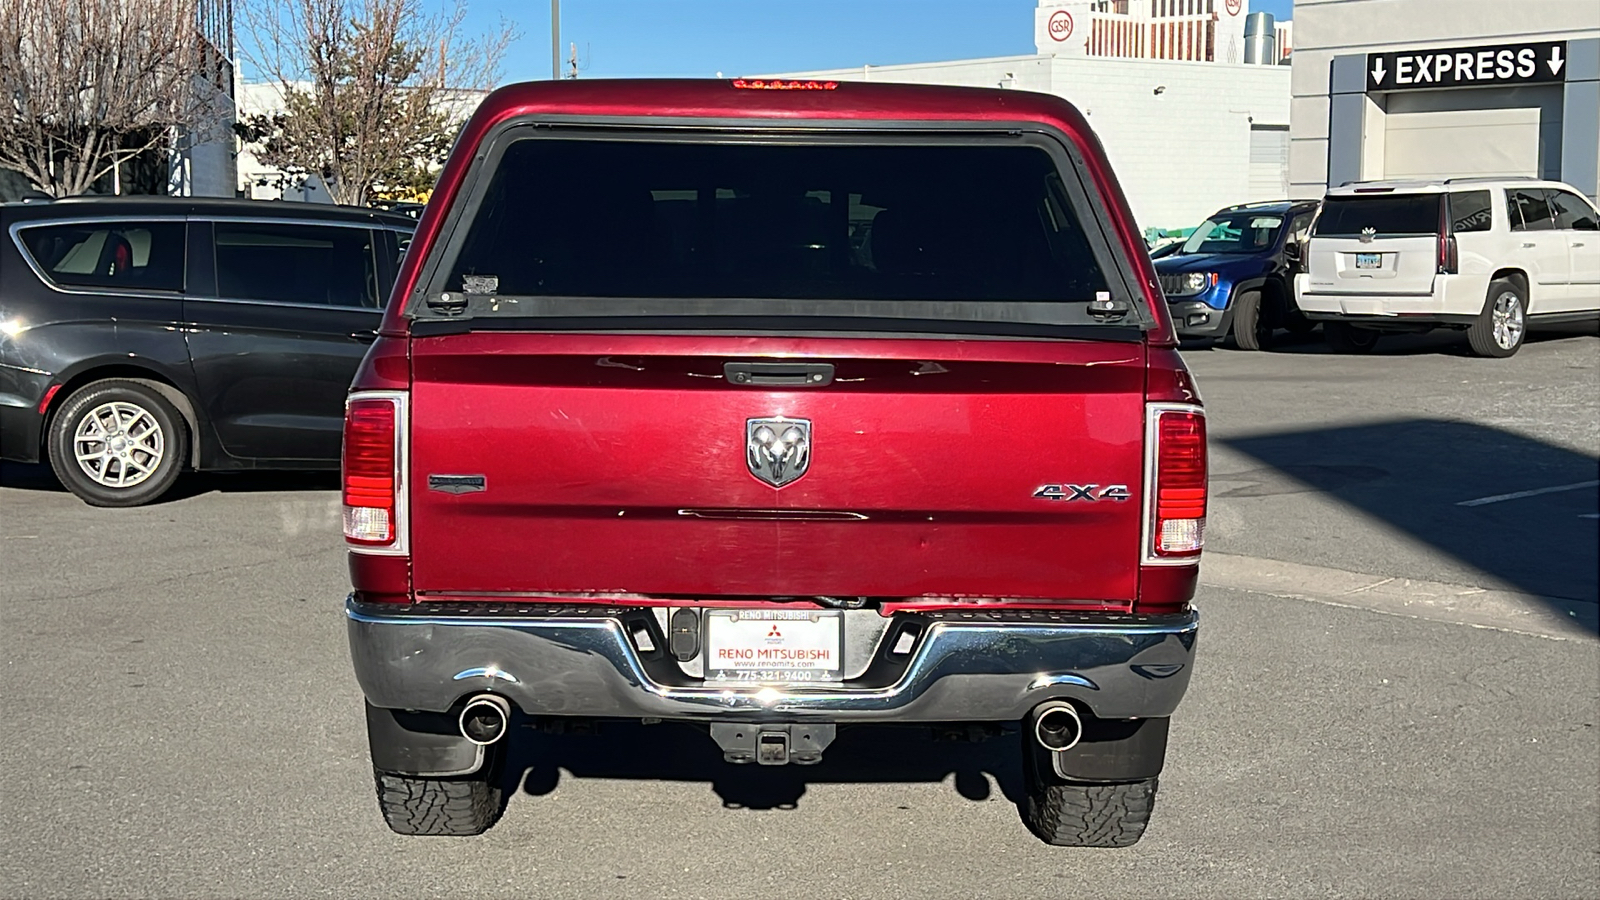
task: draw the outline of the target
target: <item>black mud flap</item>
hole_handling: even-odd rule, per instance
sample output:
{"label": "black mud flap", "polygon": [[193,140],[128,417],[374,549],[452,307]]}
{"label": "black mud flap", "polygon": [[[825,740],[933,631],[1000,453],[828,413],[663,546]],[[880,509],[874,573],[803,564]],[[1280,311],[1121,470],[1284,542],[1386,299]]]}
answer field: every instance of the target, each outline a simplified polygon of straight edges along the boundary
{"label": "black mud flap", "polygon": [[1131,720],[1092,720],[1080,741],[1069,750],[1050,753],[1056,774],[1064,780],[1094,782],[1132,782],[1157,777],[1163,768],[1170,718]]}
{"label": "black mud flap", "polygon": [[376,707],[367,702],[366,714],[370,753],[374,768],[388,773],[434,777],[461,776],[477,772],[484,764],[486,748],[472,743],[461,735],[453,717],[447,714],[403,711]]}

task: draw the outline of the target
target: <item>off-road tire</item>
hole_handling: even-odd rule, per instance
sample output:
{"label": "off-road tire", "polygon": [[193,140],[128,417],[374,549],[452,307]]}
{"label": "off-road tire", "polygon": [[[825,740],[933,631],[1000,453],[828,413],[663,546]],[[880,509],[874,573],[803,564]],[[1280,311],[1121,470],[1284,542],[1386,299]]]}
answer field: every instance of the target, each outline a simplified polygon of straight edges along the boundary
{"label": "off-road tire", "polygon": [[1030,783],[1025,803],[1024,820],[1035,835],[1048,844],[1059,846],[1118,848],[1136,844],[1146,829],[1155,801],[1159,779],[1153,778],[1129,783]]}
{"label": "off-road tire", "polygon": [[1337,353],[1348,354],[1367,354],[1374,350],[1380,336],[1380,332],[1355,326],[1346,322],[1330,321],[1324,323],[1324,337],[1328,346]]}
{"label": "off-road tire", "polygon": [[[169,401],[148,385],[130,380],[110,379],[91,383],[75,391],[65,399],[50,420],[46,443],[47,455],[55,475],[67,489],[92,507],[133,507],[153,502],[172,488],[188,458],[190,437],[185,420]],[[161,457],[153,472],[126,488],[101,483],[84,470],[76,455],[77,431],[94,411],[107,408],[108,403],[123,411],[138,410],[146,414],[160,432]]]}
{"label": "off-road tire", "polygon": [[[1489,286],[1484,306],[1476,320],[1467,329],[1468,342],[1473,353],[1479,357],[1496,358],[1506,358],[1515,354],[1524,342],[1527,326],[1527,292],[1514,280],[1501,278],[1492,281]],[[1514,313],[1515,322],[1514,335],[1506,332],[1508,346],[1503,346],[1496,334],[1496,313],[1503,297],[1515,306]]]}
{"label": "off-road tire", "polygon": [[1239,350],[1256,351],[1269,348],[1273,341],[1274,321],[1274,311],[1265,301],[1265,294],[1259,290],[1249,290],[1241,293],[1234,301],[1234,316],[1232,322],[1232,335]]}
{"label": "off-road tire", "polygon": [[503,810],[503,792],[493,778],[492,767],[485,766],[490,771],[471,777],[457,779],[416,777],[374,770],[379,807],[387,824],[397,834],[429,836],[469,836],[482,834],[495,824]]}

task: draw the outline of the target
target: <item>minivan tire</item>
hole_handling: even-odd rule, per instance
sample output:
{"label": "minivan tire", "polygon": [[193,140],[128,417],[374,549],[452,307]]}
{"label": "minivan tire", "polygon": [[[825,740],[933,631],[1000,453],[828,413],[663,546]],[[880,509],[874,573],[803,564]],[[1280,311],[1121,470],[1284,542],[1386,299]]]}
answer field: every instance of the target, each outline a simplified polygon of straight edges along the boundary
{"label": "minivan tire", "polygon": [[1362,328],[1346,322],[1330,321],[1324,323],[1324,335],[1327,345],[1337,353],[1348,354],[1366,354],[1372,352],[1376,346],[1381,333],[1375,330]]}
{"label": "minivan tire", "polygon": [[50,421],[46,452],[55,475],[68,490],[93,507],[134,507],[157,500],[173,486],[188,456],[190,438],[184,420],[171,403],[147,385],[135,381],[114,379],[94,382],[71,393]]}
{"label": "minivan tire", "polygon": [[1239,350],[1254,351],[1268,349],[1272,345],[1274,328],[1272,310],[1263,303],[1264,295],[1262,291],[1252,290],[1241,293],[1236,300],[1232,328],[1235,343]]}
{"label": "minivan tire", "polygon": [[1490,282],[1484,306],[1477,318],[1467,329],[1468,342],[1475,356],[1491,358],[1506,358],[1515,354],[1523,344],[1527,328],[1527,309],[1526,292],[1516,280],[1501,278]]}

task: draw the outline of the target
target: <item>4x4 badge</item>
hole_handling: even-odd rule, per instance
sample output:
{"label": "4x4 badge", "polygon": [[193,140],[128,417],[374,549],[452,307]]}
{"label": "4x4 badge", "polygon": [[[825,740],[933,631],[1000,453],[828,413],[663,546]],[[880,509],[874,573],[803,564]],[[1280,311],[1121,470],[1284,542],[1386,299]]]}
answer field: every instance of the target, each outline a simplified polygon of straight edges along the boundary
{"label": "4x4 badge", "polygon": [[747,419],[747,464],[750,471],[757,478],[775,487],[782,487],[800,478],[808,470],[811,447],[811,424],[810,420],[779,417]]}
{"label": "4x4 badge", "polygon": [[1038,488],[1034,493],[1034,497],[1047,500],[1068,502],[1081,500],[1095,502],[1102,500],[1121,501],[1129,500],[1131,494],[1126,484],[1101,485],[1097,484],[1047,484]]}

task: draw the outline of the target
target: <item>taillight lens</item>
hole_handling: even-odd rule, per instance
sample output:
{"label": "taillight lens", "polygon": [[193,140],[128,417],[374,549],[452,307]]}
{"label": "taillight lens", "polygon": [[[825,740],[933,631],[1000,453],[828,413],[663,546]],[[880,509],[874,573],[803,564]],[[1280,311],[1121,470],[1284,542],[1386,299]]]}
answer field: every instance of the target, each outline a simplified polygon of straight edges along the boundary
{"label": "taillight lens", "polygon": [[1199,410],[1185,408],[1155,408],[1150,413],[1155,419],[1152,435],[1155,441],[1150,551],[1156,558],[1179,559],[1198,557],[1203,545],[1207,498],[1207,456],[1205,417]]}
{"label": "taillight lens", "polygon": [[1458,270],[1458,254],[1456,237],[1452,235],[1439,235],[1438,240],[1438,273],[1443,274],[1455,274]]}
{"label": "taillight lens", "polygon": [[401,398],[387,396],[379,398],[352,398],[347,406],[344,430],[342,492],[344,533],[351,543],[367,546],[394,546],[399,534],[399,514],[400,468],[399,451]]}

